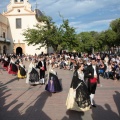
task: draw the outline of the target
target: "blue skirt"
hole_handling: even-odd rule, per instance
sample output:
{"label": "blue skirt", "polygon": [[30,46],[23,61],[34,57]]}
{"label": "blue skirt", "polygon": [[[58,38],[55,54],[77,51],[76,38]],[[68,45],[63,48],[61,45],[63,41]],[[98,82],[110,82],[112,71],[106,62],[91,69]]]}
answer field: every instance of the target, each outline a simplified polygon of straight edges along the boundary
{"label": "blue skirt", "polygon": [[62,91],[62,88],[59,80],[57,76],[53,74],[50,73],[50,78],[53,77],[51,78],[53,79],[49,79],[48,83],[45,88],[45,90],[46,90],[53,93],[54,92],[58,92]]}
{"label": "blue skirt", "polygon": [[54,85],[53,80],[49,80],[47,85],[47,89],[46,90],[50,92],[56,92],[54,88]]}

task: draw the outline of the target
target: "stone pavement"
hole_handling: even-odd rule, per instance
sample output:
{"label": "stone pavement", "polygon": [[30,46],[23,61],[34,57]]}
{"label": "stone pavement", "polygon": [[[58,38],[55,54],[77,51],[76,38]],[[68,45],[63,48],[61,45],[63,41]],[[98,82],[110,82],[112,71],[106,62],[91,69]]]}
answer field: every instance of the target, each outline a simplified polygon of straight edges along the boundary
{"label": "stone pavement", "polygon": [[[59,93],[56,93],[52,94],[46,91],[45,90],[45,86],[43,85],[31,86],[25,83],[25,79],[22,79],[18,80],[16,76],[14,76],[7,74],[7,71],[3,71],[3,75],[0,74],[0,120],[120,120],[120,82],[115,82],[112,80],[108,80],[101,78],[101,87],[98,87],[96,92],[95,99],[95,103],[97,104],[97,108],[93,108],[90,110],[86,112],[67,111],[66,108],[65,104],[70,84],[73,73],[74,72],[65,70],[57,69],[59,79],[61,80],[63,91]],[[29,62],[26,62],[26,66],[28,66]]]}

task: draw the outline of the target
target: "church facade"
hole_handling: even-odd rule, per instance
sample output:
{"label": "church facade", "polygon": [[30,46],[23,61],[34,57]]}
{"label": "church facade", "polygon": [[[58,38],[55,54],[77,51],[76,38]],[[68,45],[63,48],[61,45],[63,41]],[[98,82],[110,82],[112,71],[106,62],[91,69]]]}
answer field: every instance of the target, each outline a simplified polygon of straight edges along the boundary
{"label": "church facade", "polygon": [[[48,49],[45,47],[43,47],[39,50],[36,49],[40,46],[39,45],[33,46],[34,45],[29,45],[28,47],[27,43],[23,40],[25,40],[25,37],[23,35],[24,30],[28,28],[35,28],[33,27],[37,24],[40,24],[42,27],[42,23],[40,23],[37,21],[36,14],[37,14],[35,9],[35,11],[32,10],[32,7],[28,0],[10,0],[10,4],[8,4],[7,9],[8,10],[1,15],[0,16],[0,35],[3,35],[0,38],[0,47],[1,53],[13,53],[13,52],[17,54],[17,55],[26,54],[31,55],[44,53],[48,53]],[[2,39],[3,41],[3,42],[1,41]]]}

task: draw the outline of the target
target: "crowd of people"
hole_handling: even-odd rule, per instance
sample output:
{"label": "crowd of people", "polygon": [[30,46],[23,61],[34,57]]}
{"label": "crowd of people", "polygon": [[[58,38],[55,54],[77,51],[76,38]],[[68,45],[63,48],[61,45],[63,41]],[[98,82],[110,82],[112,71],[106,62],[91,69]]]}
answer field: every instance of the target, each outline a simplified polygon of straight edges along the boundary
{"label": "crowd of people", "polygon": [[[99,76],[103,77],[106,79],[112,79],[116,81],[120,79],[120,56],[115,55],[113,56],[109,56],[108,54],[102,55],[99,53],[89,55],[87,54],[83,54],[69,53],[65,53],[63,54],[58,54],[42,55],[36,56],[38,55],[30,56],[17,56],[12,54],[8,55],[1,55],[0,58],[1,64],[4,70],[5,70],[9,73],[7,74],[17,75],[19,79],[26,79],[26,83],[31,85],[35,85],[39,84],[44,85],[46,82],[45,90],[46,90],[52,93],[61,92],[62,90],[61,84],[58,78],[56,69],[54,68],[58,68],[62,70],[68,70],[73,71],[73,77],[71,83],[70,88],[66,102],[67,109],[69,109],[79,111],[86,111],[90,109],[92,107],[96,107],[96,106],[93,101],[95,93],[97,86],[100,86],[100,78]],[[24,62],[25,61],[30,61],[30,63],[28,69],[26,69]],[[45,79],[45,72],[48,71],[47,82]]]}
{"label": "crowd of people", "polygon": [[[49,63],[47,62],[46,57],[41,55],[42,56],[36,56],[38,55],[32,56],[18,56],[11,54],[10,55],[6,55],[0,56],[0,59],[3,70],[7,71],[9,73],[7,74],[12,74],[13,76],[17,76],[19,80],[20,79],[26,79],[26,83],[32,85],[39,85],[37,84],[45,85],[45,82],[48,83],[45,88],[48,91],[53,93],[62,91],[62,88],[57,76],[57,72],[54,70],[55,66],[53,63],[54,62]],[[47,81],[45,81],[45,71],[47,71],[47,65],[48,67],[48,74]],[[24,61],[29,61],[30,64],[29,65],[27,69],[26,68],[26,64],[25,66]],[[2,74],[2,71],[1,72]]]}

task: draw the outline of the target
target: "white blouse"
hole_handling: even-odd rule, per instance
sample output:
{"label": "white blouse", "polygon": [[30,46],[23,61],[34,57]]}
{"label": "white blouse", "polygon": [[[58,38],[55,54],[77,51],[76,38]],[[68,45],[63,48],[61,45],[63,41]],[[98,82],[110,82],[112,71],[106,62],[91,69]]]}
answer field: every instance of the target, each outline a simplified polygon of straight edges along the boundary
{"label": "white blouse", "polygon": [[81,73],[78,69],[78,77],[79,79],[84,81],[84,74],[82,70]]}

